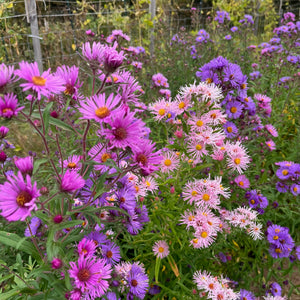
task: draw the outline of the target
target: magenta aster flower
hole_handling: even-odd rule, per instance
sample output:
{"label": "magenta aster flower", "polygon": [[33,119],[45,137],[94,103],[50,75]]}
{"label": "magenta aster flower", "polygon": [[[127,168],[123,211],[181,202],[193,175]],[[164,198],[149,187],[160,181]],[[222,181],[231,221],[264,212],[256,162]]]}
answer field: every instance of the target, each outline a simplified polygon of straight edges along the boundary
{"label": "magenta aster flower", "polygon": [[[120,110],[113,115],[109,122],[111,129],[105,129],[103,133],[107,139],[109,139],[112,145],[112,146],[124,149],[128,146],[130,147],[137,142],[137,140],[141,138],[142,134],[142,130],[144,126],[144,123],[138,119],[134,118],[134,113],[128,112],[126,115],[126,111]],[[103,132],[98,132],[101,134]]]}
{"label": "magenta aster flower", "polygon": [[29,156],[27,157],[14,159],[16,160],[14,162],[16,167],[20,170],[23,175],[27,174],[32,175],[33,167],[33,157],[31,156]]}
{"label": "magenta aster flower", "polygon": [[65,90],[64,84],[63,80],[59,77],[50,74],[51,68],[41,74],[40,73],[37,62],[30,63],[23,61],[19,63],[20,69],[15,71],[15,74],[27,81],[27,83],[20,84],[21,87],[23,87],[23,91],[29,90],[31,89],[37,93],[37,99],[40,100],[42,95],[48,98],[52,93],[57,94]]}
{"label": "magenta aster flower", "polygon": [[86,258],[88,257],[92,257],[94,254],[96,249],[96,245],[95,244],[92,240],[84,238],[78,243],[77,249],[80,257],[81,256],[82,256]]}
{"label": "magenta aster flower", "polygon": [[100,67],[103,63],[104,55],[104,51],[106,48],[106,46],[105,46],[100,43],[93,42],[92,47],[91,44],[88,42],[86,42],[86,43],[82,45],[82,53],[85,58],[91,63],[91,67],[92,69],[96,69]]}
{"label": "magenta aster flower", "polygon": [[0,205],[1,215],[9,221],[17,221],[19,220],[24,221],[27,217],[31,215],[31,211],[38,209],[34,201],[40,196],[40,192],[37,188],[37,183],[32,184],[30,176],[26,174],[26,179],[25,181],[20,171],[16,177],[16,175],[8,176],[8,180],[2,185],[0,185]]}
{"label": "magenta aster flower", "polygon": [[104,295],[109,286],[107,279],[111,278],[110,274],[111,272],[111,266],[105,264],[105,259],[85,258],[82,256],[80,256],[76,264],[75,262],[70,262],[71,269],[69,271],[70,277],[74,279],[74,283],[76,287],[82,291],[80,292],[86,293],[93,299],[100,296]]}
{"label": "magenta aster flower", "polygon": [[16,81],[16,77],[14,74],[14,66],[6,66],[3,62],[0,66],[0,91],[3,92],[3,91],[7,85]]}
{"label": "magenta aster flower", "polygon": [[69,192],[71,193],[79,189],[80,189],[85,185],[85,181],[82,176],[81,176],[74,170],[67,170],[61,179],[61,190],[65,192]]}
{"label": "magenta aster flower", "polygon": [[0,129],[0,139],[4,138],[7,134],[9,132],[9,128],[5,127],[6,126],[1,126]]}
{"label": "magenta aster flower", "polygon": [[244,175],[241,175],[237,176],[234,180],[235,182],[240,188],[245,189],[249,188],[250,186],[250,182],[246,176]]}
{"label": "magenta aster flower", "polygon": [[0,97],[0,117],[8,118],[9,119],[13,117],[18,115],[18,112],[24,108],[24,106],[20,107],[16,107],[18,106],[18,100],[16,96],[12,93],[2,96],[4,98]]}
{"label": "magenta aster flower", "polygon": [[117,107],[121,100],[120,94],[115,96],[114,97],[114,93],[110,94],[108,98],[106,100],[105,93],[102,94],[93,96],[89,98],[88,97],[86,101],[80,101],[79,107],[79,111],[83,114],[82,119],[94,119],[95,121],[102,122],[107,122],[109,117],[110,116],[112,111]]}
{"label": "magenta aster flower", "polygon": [[118,52],[116,49],[116,48],[118,44],[116,42],[113,47],[106,47],[105,51],[104,52],[104,68],[107,74],[110,74],[116,71],[122,64],[125,57],[123,51]]}
{"label": "magenta aster flower", "polygon": [[[63,163],[63,167],[68,169],[71,170],[75,170],[77,171],[81,169],[82,163],[81,165],[80,160],[83,158],[80,156],[76,155],[72,155],[67,158],[67,160],[64,160]],[[61,165],[61,162],[60,163]]]}

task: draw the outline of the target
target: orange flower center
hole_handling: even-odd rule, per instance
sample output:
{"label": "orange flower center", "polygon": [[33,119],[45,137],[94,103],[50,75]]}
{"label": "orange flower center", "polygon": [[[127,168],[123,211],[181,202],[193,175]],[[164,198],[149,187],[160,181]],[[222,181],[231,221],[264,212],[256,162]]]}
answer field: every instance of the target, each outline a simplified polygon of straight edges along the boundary
{"label": "orange flower center", "polygon": [[178,106],[179,108],[180,109],[186,108],[184,107],[186,106],[184,102],[180,102]]}
{"label": "orange flower center", "polygon": [[158,250],[158,252],[163,253],[164,252],[164,248],[163,247],[159,247]]}
{"label": "orange flower center", "polygon": [[206,238],[208,236],[207,232],[203,231],[201,234],[202,239],[203,238]]}
{"label": "orange flower center", "polygon": [[243,181],[240,181],[239,184],[240,186],[244,186],[244,185]]}
{"label": "orange flower center", "polygon": [[230,127],[227,127],[227,132],[231,133],[233,131],[232,127],[228,126]]}
{"label": "orange flower center", "polygon": [[234,158],[234,163],[238,165],[242,162],[241,161],[240,158],[236,158],[235,160]]}
{"label": "orange flower center", "polygon": [[107,258],[112,258],[113,254],[112,251],[108,250],[106,254]]}
{"label": "orange flower center", "polygon": [[102,153],[101,160],[102,162],[106,162],[107,160],[107,159],[111,158],[111,155],[108,153],[104,153],[103,155]]}
{"label": "orange flower center", "polygon": [[196,150],[200,151],[202,148],[203,147],[199,144],[196,145]]}
{"label": "orange flower center", "polygon": [[211,197],[207,194],[204,194],[202,198],[204,201],[208,201],[210,198]]}
{"label": "orange flower center", "polygon": [[113,132],[113,133],[117,140],[122,140],[126,138],[127,136],[127,131],[123,128],[122,127],[115,129]]}
{"label": "orange flower center", "polygon": [[46,81],[47,80],[40,76],[33,76],[32,79],[32,83],[33,81],[34,85],[41,86],[45,86]]}
{"label": "orange flower center", "polygon": [[207,78],[206,81],[208,84],[212,83],[213,82],[212,78]]}
{"label": "orange flower center", "polygon": [[196,123],[197,126],[200,127],[203,125],[203,121],[202,120],[198,120]]}
{"label": "orange flower center", "polygon": [[167,166],[171,166],[172,162],[170,159],[167,159],[164,161],[164,165]]}
{"label": "orange flower center", "polygon": [[95,113],[98,118],[103,119],[110,115],[110,111],[107,107],[103,106],[105,107],[99,107],[99,108],[95,110]]}
{"label": "orange flower center", "polygon": [[4,113],[11,111],[13,110],[10,108],[5,108],[1,111]]}
{"label": "orange flower center", "polygon": [[237,108],[235,107],[231,107],[230,109],[231,113],[236,113],[237,112]]}
{"label": "orange flower center", "polygon": [[162,116],[166,113],[165,109],[159,109],[158,113],[161,117]]}
{"label": "orange flower center", "polygon": [[289,172],[288,173],[288,169],[287,171],[286,169],[282,171],[282,175],[286,176]]}
{"label": "orange flower center", "polygon": [[192,191],[191,195],[194,196],[196,196],[198,194],[197,191]]}
{"label": "orange flower center", "polygon": [[75,169],[77,165],[75,164],[77,163],[71,162],[69,163],[68,163],[67,167],[70,169]]}

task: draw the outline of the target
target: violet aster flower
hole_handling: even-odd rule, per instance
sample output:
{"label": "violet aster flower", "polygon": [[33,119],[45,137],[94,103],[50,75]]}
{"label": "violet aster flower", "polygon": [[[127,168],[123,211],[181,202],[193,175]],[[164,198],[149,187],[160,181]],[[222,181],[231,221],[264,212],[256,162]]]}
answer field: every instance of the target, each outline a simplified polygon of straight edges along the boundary
{"label": "violet aster flower", "polygon": [[29,157],[20,158],[16,158],[14,161],[16,167],[20,170],[23,175],[27,174],[32,175],[33,167],[34,167],[33,162],[33,157],[31,156],[27,156]]}
{"label": "violet aster flower", "polygon": [[275,258],[279,258],[288,257],[291,251],[288,249],[282,249],[276,245],[274,244],[270,244],[269,252],[272,257]]}
{"label": "violet aster flower", "polygon": [[25,221],[26,217],[30,216],[32,211],[37,209],[35,201],[40,195],[39,191],[37,188],[37,183],[32,184],[30,176],[26,175],[25,181],[20,171],[17,175],[8,176],[7,178],[8,180],[2,185],[0,185],[0,205],[1,215],[9,221],[19,221],[17,220]]}
{"label": "violet aster flower", "polygon": [[238,129],[234,123],[229,121],[227,121],[223,126],[225,133],[228,138],[232,138],[236,137],[238,133]]}
{"label": "violet aster flower", "polygon": [[9,119],[13,117],[13,116],[17,116],[19,111],[21,111],[24,107],[25,106],[19,107],[18,106],[18,101],[17,96],[12,93],[9,94],[5,94],[2,99],[2,97],[0,97],[0,117],[3,117]]}
{"label": "violet aster flower", "polygon": [[146,293],[149,286],[148,280],[149,282],[148,276],[142,271],[140,267],[134,264],[133,264],[127,278],[127,281],[129,285],[130,291],[131,294],[139,298],[139,299],[143,299],[144,298]]}
{"label": "violet aster flower", "polygon": [[224,39],[229,40],[233,39],[232,38],[232,36],[230,35],[226,35],[224,38]]}
{"label": "violet aster flower", "polygon": [[289,167],[283,167],[279,168],[276,172],[276,175],[279,179],[284,180],[289,179],[291,175],[291,173]]}
{"label": "violet aster flower", "polygon": [[242,289],[240,291],[240,300],[255,300],[255,298],[254,294],[249,291]]}
{"label": "violet aster flower", "polygon": [[16,77],[14,74],[14,66],[6,66],[3,62],[0,66],[0,92],[3,92],[8,85],[16,81]]}
{"label": "violet aster flower", "polygon": [[288,190],[289,188],[290,187],[281,182],[277,182],[276,184],[276,188],[279,192],[284,193],[286,193]]}
{"label": "violet aster flower", "polygon": [[107,122],[113,110],[116,110],[117,107],[120,103],[121,99],[120,95],[113,96],[115,95],[111,93],[107,99],[104,92],[103,94],[97,95],[91,96],[93,97],[88,98],[84,101],[80,101],[78,110],[82,113],[82,119],[94,119],[95,121],[102,122]]}
{"label": "violet aster flower", "polygon": [[243,75],[240,67],[236,64],[231,64],[231,63],[226,67],[224,69],[224,80],[225,82],[229,82],[232,86],[236,88],[240,87],[240,85],[243,79]]}
{"label": "violet aster flower", "polygon": [[238,27],[234,26],[230,29],[233,33],[234,32],[238,31]]}
{"label": "violet aster flower", "polygon": [[89,235],[86,236],[86,238],[92,241],[93,241],[96,246],[97,247],[101,246],[100,245],[108,243],[107,236],[104,234],[100,232],[96,231],[92,231]]}
{"label": "violet aster flower", "polygon": [[61,190],[65,192],[69,192],[71,193],[77,190],[82,188],[85,184],[85,180],[74,170],[67,170],[61,179]]}
{"label": "violet aster flower", "polygon": [[37,99],[40,100],[42,95],[48,98],[52,93],[57,94],[64,91],[63,80],[62,82],[61,78],[50,74],[51,68],[41,74],[40,73],[37,62],[30,63],[23,61],[19,65],[20,69],[15,71],[15,74],[28,82],[20,84],[21,87],[23,87],[23,91],[30,90],[30,89],[37,93]]}
{"label": "violet aster flower", "polygon": [[293,195],[296,196],[300,194],[300,185],[295,183],[291,185],[290,190]]}
{"label": "violet aster flower", "polygon": [[127,114],[124,110],[120,110],[114,114],[108,122],[112,129],[106,129],[103,131],[97,133],[102,134],[108,139],[109,139],[112,146],[124,149],[128,146],[131,147],[141,138],[142,130],[144,123],[138,119],[134,118],[134,113],[128,112]]}
{"label": "violet aster flower", "polygon": [[104,259],[97,259],[92,257],[86,258],[80,256],[77,262],[70,262],[71,269],[69,271],[70,277],[74,279],[74,284],[82,293],[86,293],[93,298],[99,297],[105,294],[109,286],[107,279],[111,278],[110,274],[111,272],[111,266],[106,264]]}
{"label": "violet aster flower", "polygon": [[159,87],[161,86],[167,88],[169,87],[169,85],[167,81],[167,78],[163,75],[161,73],[157,73],[152,76],[152,81],[155,86]]}
{"label": "violet aster flower", "polygon": [[240,102],[236,101],[230,101],[232,102],[228,102],[226,106],[226,113],[229,118],[231,118],[235,119],[239,118],[242,113],[242,104]]}
{"label": "violet aster flower", "polygon": [[214,20],[218,22],[219,24],[223,24],[225,19],[228,19],[226,20],[230,21],[230,17],[228,12],[224,11],[217,11],[216,13],[217,15]]}
{"label": "violet aster flower", "polygon": [[6,136],[9,131],[9,128],[5,127],[6,126],[1,126],[0,129],[0,139],[5,138],[3,137],[7,137]]}
{"label": "violet aster flower", "polygon": [[30,229],[28,227],[25,229],[25,233],[24,234],[26,237],[35,236],[37,232],[38,229],[42,223],[40,219],[38,217],[34,216],[31,220],[29,225]]}
{"label": "violet aster flower", "polygon": [[120,252],[120,248],[114,243],[110,241],[106,244],[101,246],[101,252],[103,257],[106,261],[109,264],[114,265],[120,261],[121,257]]}
{"label": "violet aster flower", "polygon": [[281,287],[277,282],[273,282],[270,286],[270,293],[274,296],[281,296],[281,291],[282,291]]}

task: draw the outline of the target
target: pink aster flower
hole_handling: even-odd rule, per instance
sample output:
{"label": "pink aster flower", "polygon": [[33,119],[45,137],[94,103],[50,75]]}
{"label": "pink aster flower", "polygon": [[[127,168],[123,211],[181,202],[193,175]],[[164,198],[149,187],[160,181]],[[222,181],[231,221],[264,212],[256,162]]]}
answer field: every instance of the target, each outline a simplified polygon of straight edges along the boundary
{"label": "pink aster flower", "polygon": [[1,215],[9,221],[17,221],[19,220],[24,221],[27,217],[31,215],[31,211],[38,209],[34,201],[40,196],[40,192],[37,188],[37,183],[32,184],[30,176],[26,175],[25,181],[20,171],[17,176],[16,175],[8,176],[8,180],[2,185],[0,185],[0,205]]}
{"label": "pink aster flower", "polygon": [[249,188],[250,186],[250,182],[245,175],[241,175],[237,176],[234,180],[235,182],[240,188],[245,189]]}
{"label": "pink aster flower", "polygon": [[168,116],[168,112],[169,113],[175,112],[174,105],[174,103],[169,100],[167,100],[163,98],[150,105],[149,104],[149,109],[151,112],[151,113],[155,115],[154,118],[159,121]]}
{"label": "pink aster flower", "polygon": [[105,46],[100,43],[93,42],[92,47],[91,44],[88,42],[87,42],[82,45],[82,53],[85,59],[89,62],[92,69],[97,69],[102,65],[103,65],[104,56],[104,52],[106,48],[106,46]]}
{"label": "pink aster flower", "polygon": [[121,110],[114,113],[111,118],[108,122],[111,128],[110,129],[106,129],[102,131],[97,131],[101,136],[102,134],[108,139],[109,139],[112,146],[124,149],[128,146],[130,147],[138,141],[142,136],[142,130],[144,126],[144,123],[138,119],[134,118],[134,113],[123,111],[125,110]]}
{"label": "pink aster flower", "polygon": [[162,86],[163,87],[168,88],[169,86],[168,81],[167,83],[167,78],[162,75],[161,73],[156,73],[158,74],[154,74],[152,77],[153,84],[158,87]]}
{"label": "pink aster flower", "polygon": [[271,140],[269,140],[265,142],[268,147],[270,151],[272,151],[276,149],[276,145],[274,141],[270,139]]}
{"label": "pink aster flower", "polygon": [[77,170],[81,169],[82,163],[81,165],[80,160],[83,158],[80,156],[76,155],[72,155],[67,158],[67,160],[64,160],[63,163],[63,167],[68,169],[70,170],[74,170],[79,171]]}
{"label": "pink aster flower", "polygon": [[5,90],[6,86],[16,81],[16,77],[14,74],[14,66],[6,66],[3,62],[0,66],[0,91],[2,92]]}
{"label": "pink aster flower", "polygon": [[15,165],[21,172],[24,176],[26,174],[31,175],[33,170],[33,157],[31,156],[27,156],[29,157],[21,158],[16,158],[14,161]]}
{"label": "pink aster flower", "polygon": [[91,257],[87,258],[80,256],[76,264],[75,262],[70,262],[71,269],[69,271],[70,277],[74,279],[74,284],[82,293],[86,293],[93,299],[100,296],[104,295],[107,290],[109,286],[107,279],[111,278],[110,274],[111,272],[111,266],[105,264],[105,259],[98,259]]}
{"label": "pink aster flower", "polygon": [[174,170],[178,168],[180,161],[180,160],[177,154],[173,152],[170,151],[163,154],[163,158],[161,164],[161,172],[166,173],[172,172]]}
{"label": "pink aster flower", "polygon": [[79,256],[83,256],[84,258],[91,257],[94,255],[96,249],[96,245],[95,245],[94,241],[93,241],[89,239],[83,238],[79,243],[77,247],[77,249]]}
{"label": "pink aster flower", "polygon": [[106,99],[105,93],[99,95],[95,95],[89,98],[88,97],[86,101],[80,101],[79,107],[78,109],[82,114],[82,119],[94,119],[95,121],[102,122],[107,122],[113,110],[115,110],[119,103],[120,103],[121,97],[118,95],[114,96],[114,93],[110,94],[108,98]]}
{"label": "pink aster flower", "polygon": [[18,106],[18,100],[16,96],[12,93],[10,94],[5,94],[2,99],[2,97],[0,97],[0,117],[8,118],[9,119],[13,117],[13,116],[17,116],[19,111],[21,111],[24,107],[25,106],[19,107]]}
{"label": "pink aster flower", "polygon": [[82,176],[81,176],[74,170],[67,170],[61,179],[61,190],[65,192],[69,192],[71,193],[76,191],[76,190],[80,189],[85,185],[85,181]]}
{"label": "pink aster flower", "polygon": [[153,247],[153,251],[155,256],[159,257],[161,259],[167,257],[169,254],[169,247],[167,243],[163,240],[159,240],[161,241],[156,242]]}
{"label": "pink aster flower", "polygon": [[144,65],[140,62],[134,61],[130,64],[133,66],[137,69],[142,69],[142,65]]}
{"label": "pink aster flower", "polygon": [[116,42],[113,47],[106,47],[106,49],[104,51],[104,69],[108,75],[116,71],[122,64],[124,59],[125,59],[124,52],[122,51],[118,52],[116,49],[118,45]]}
{"label": "pink aster flower", "polygon": [[265,125],[265,127],[270,134],[274,137],[278,137],[278,133],[276,129],[273,125],[269,124]]}
{"label": "pink aster flower", "polygon": [[95,165],[94,168],[96,170],[101,170],[106,171],[109,167],[105,165],[102,165],[109,159],[114,159],[116,158],[116,154],[100,143],[92,147],[88,153],[95,162],[99,163],[99,165]]}
{"label": "pink aster flower", "polygon": [[19,63],[20,69],[15,71],[15,74],[27,81],[27,83],[20,84],[21,87],[23,87],[23,92],[30,89],[37,93],[37,99],[40,100],[42,95],[48,98],[52,93],[57,94],[65,90],[61,78],[50,74],[51,68],[41,74],[40,73],[37,62],[30,63],[23,61]]}

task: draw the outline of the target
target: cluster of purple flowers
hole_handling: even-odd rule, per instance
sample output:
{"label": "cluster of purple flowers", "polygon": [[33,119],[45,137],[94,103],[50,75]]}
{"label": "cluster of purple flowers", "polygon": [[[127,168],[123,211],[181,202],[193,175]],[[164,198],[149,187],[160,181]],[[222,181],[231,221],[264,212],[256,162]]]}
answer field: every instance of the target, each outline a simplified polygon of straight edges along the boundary
{"label": "cluster of purple flowers", "polygon": [[206,43],[208,42],[210,37],[209,33],[205,30],[204,29],[200,29],[197,34],[196,38],[196,42],[199,43]]}
{"label": "cluster of purple flowers", "polygon": [[259,192],[255,190],[251,190],[246,192],[245,197],[248,201],[249,205],[251,208],[255,208],[260,214],[264,214],[264,210],[268,205],[269,204],[267,198],[264,196]]}
{"label": "cluster of purple flowers", "polygon": [[294,242],[292,238],[289,233],[289,229],[285,227],[282,227],[278,225],[274,224],[274,225],[269,226],[267,230],[267,239],[270,243],[270,247],[269,251],[272,257],[275,258],[279,258],[288,257],[293,249],[294,247]]}
{"label": "cluster of purple flowers", "polygon": [[249,25],[253,25],[254,23],[253,17],[251,15],[245,14],[243,19],[242,19],[238,22],[245,26]]}
{"label": "cluster of purple flowers", "polygon": [[300,164],[298,163],[291,162],[285,161],[281,161],[283,162],[278,162],[274,164],[280,167],[278,168],[276,172],[276,176],[281,180],[276,183],[276,188],[279,192],[284,193],[290,191],[294,196],[298,196],[300,193]]}
{"label": "cluster of purple flowers", "polygon": [[216,21],[220,24],[223,24],[225,20],[231,21],[230,20],[230,16],[228,12],[224,11],[217,11],[216,13],[216,17],[213,19]]}

